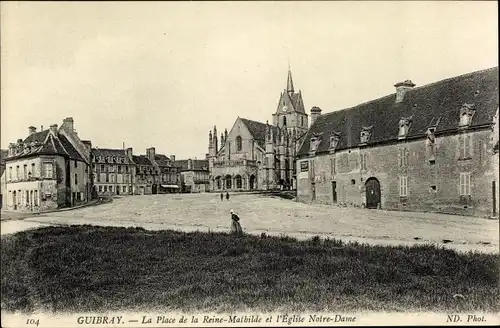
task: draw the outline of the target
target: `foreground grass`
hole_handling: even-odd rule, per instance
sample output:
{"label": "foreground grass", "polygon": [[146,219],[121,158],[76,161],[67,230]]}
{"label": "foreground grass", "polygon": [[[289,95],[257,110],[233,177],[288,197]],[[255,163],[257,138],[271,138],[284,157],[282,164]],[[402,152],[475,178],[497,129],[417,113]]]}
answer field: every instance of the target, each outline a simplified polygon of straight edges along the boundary
{"label": "foreground grass", "polygon": [[[169,231],[147,231],[141,228],[120,228],[85,226],[47,227],[2,237],[1,272],[1,306],[3,310],[28,312],[39,310],[55,312],[140,310],[227,311],[235,310],[290,311],[480,311],[495,312],[499,311],[499,255],[474,253],[463,254],[432,246],[402,247],[371,246],[316,238],[300,242],[289,237],[247,236],[237,237],[222,233],[188,233]],[[463,297],[453,297],[460,293]]]}

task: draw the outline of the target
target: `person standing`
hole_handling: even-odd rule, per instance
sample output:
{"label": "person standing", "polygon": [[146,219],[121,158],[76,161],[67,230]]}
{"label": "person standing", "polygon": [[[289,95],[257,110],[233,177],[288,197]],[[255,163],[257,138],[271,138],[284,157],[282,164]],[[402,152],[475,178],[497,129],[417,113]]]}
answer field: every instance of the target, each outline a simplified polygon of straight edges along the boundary
{"label": "person standing", "polygon": [[238,215],[235,213],[234,213],[233,209],[230,210],[231,218],[231,233],[238,235],[241,235],[243,232],[241,226],[240,222],[239,224],[240,219]]}
{"label": "person standing", "polygon": [[223,201],[224,197],[223,193],[221,193],[220,196],[221,201]]}
{"label": "person standing", "polygon": [[230,198],[228,191],[226,194],[226,200],[229,200],[229,196]]}

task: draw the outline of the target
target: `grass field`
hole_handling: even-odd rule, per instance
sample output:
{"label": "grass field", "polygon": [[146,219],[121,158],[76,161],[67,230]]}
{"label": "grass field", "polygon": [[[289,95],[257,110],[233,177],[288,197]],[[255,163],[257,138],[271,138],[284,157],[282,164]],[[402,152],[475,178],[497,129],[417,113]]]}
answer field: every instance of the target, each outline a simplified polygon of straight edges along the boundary
{"label": "grass field", "polygon": [[475,311],[498,312],[500,299],[499,280],[499,254],[460,253],[447,249],[439,249],[434,246],[395,247],[375,246],[314,238],[302,242],[288,237],[275,237],[248,235],[239,237],[223,233],[156,231],[148,231],[141,228],[120,228],[85,226],[49,227],[2,236],[1,272],[1,310],[28,312],[36,310],[55,312],[172,310],[191,311],[327,311],[440,311],[452,312]]}

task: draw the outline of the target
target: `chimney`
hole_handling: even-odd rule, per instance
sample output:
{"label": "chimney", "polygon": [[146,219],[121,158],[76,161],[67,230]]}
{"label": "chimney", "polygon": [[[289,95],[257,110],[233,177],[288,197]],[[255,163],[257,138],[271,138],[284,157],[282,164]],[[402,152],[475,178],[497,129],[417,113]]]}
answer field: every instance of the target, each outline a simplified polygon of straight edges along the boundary
{"label": "chimney", "polygon": [[170,155],[171,162],[172,161],[176,162],[175,161],[175,155]]}
{"label": "chimney", "polygon": [[57,134],[58,125],[57,124],[54,124],[50,125],[50,130],[54,135],[58,135]]}
{"label": "chimney", "polygon": [[151,147],[146,149],[146,155],[148,159],[153,160],[154,160],[155,154],[155,148],[153,147]]}
{"label": "chimney", "polygon": [[43,126],[42,124],[41,126],[41,130],[39,131],[44,131]]}
{"label": "chimney", "polygon": [[126,153],[130,160],[131,159],[134,157],[132,157],[133,155],[133,149],[130,147],[126,149]]}
{"label": "chimney", "polygon": [[399,103],[402,102],[407,91],[412,90],[415,85],[411,80],[405,80],[404,82],[400,82],[395,84],[394,86],[396,87],[396,98],[395,103]]}
{"label": "chimney", "polygon": [[74,131],[74,122],[72,117],[68,117],[63,120],[63,124],[62,127],[67,131],[73,133]]}
{"label": "chimney", "polygon": [[16,144],[14,143],[10,143],[9,146],[9,154],[8,156],[10,157],[15,155],[16,153],[15,148],[16,150]]}
{"label": "chimney", "polygon": [[36,133],[36,127],[32,126],[30,126],[29,129],[29,135],[34,134],[32,133]]}
{"label": "chimney", "polygon": [[187,161],[187,169],[190,170],[192,169],[192,161],[193,160],[189,159]]}
{"label": "chimney", "polygon": [[310,112],[311,112],[310,116],[311,120],[311,126],[313,125],[317,118],[321,115],[321,111],[323,111],[318,107],[315,106],[311,108]]}

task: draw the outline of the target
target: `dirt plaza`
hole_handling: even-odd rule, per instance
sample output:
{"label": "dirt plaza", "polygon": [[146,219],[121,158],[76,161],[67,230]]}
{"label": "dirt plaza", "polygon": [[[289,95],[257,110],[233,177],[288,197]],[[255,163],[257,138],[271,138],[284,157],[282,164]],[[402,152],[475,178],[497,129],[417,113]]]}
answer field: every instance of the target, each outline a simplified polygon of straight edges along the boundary
{"label": "dirt plaza", "polygon": [[284,234],[302,239],[318,235],[323,238],[332,238],[374,244],[393,245],[434,244],[462,251],[499,252],[499,220],[430,213],[404,212],[336,207],[325,205],[300,203],[290,200],[256,194],[232,194],[229,200],[220,201],[220,194],[208,193],[206,194],[177,194],[138,196],[115,198],[111,203],[68,211],[34,215],[20,219],[2,220],[2,235],[39,226],[85,224],[105,226],[135,226],[153,230],[170,229],[188,231],[229,231],[230,219],[229,210],[233,209],[240,217],[245,233],[277,235]]}

